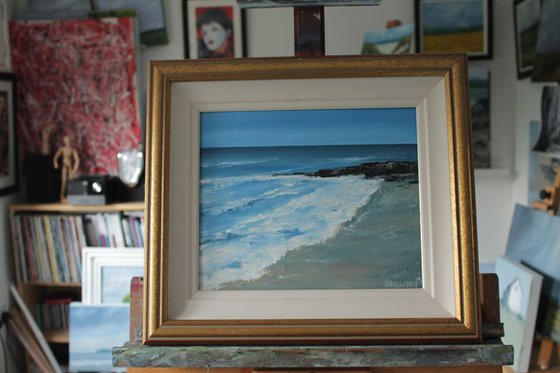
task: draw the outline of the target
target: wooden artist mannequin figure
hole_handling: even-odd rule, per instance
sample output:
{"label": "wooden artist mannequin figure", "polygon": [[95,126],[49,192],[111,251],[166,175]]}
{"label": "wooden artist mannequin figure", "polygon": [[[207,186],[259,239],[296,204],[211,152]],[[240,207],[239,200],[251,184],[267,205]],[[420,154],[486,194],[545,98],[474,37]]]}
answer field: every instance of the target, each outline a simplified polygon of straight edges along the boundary
{"label": "wooden artist mannequin figure", "polygon": [[78,154],[76,150],[70,146],[70,140],[68,136],[64,136],[63,140],[64,144],[56,153],[53,159],[53,164],[55,169],[59,169],[59,164],[58,159],[62,156],[61,182],[60,197],[61,201],[65,201],[65,193],[67,185],[69,179],[73,179],[76,175],[80,162]]}

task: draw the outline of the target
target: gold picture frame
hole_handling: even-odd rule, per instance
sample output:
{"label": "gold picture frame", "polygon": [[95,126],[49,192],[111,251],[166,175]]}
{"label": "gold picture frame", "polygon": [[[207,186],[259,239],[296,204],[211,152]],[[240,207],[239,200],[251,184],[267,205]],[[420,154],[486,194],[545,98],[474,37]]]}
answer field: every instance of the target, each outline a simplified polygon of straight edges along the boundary
{"label": "gold picture frame", "polygon": [[[150,345],[315,344],[473,342],[481,339],[473,172],[471,148],[466,56],[462,55],[376,56],[185,61],[154,61],[150,66],[147,131],[146,248],[144,322],[144,343]],[[416,123],[421,264],[421,286],[408,288],[336,289],[216,290],[203,287],[200,243],[201,117],[206,113],[225,113],[259,111],[353,109],[412,108]]]}

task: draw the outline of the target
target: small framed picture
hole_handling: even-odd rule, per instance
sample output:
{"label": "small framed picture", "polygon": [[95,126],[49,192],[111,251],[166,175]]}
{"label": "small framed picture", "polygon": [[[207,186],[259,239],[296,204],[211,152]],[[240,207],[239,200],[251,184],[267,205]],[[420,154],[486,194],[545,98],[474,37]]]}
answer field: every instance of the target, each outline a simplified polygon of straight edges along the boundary
{"label": "small framed picture", "polygon": [[19,186],[17,154],[16,115],[15,96],[15,75],[13,74],[0,72],[0,195],[18,192]]}
{"label": "small framed picture", "polygon": [[491,58],[492,54],[491,46],[492,6],[492,0],[416,0],[416,30],[417,52],[426,53],[466,53],[472,59]]}
{"label": "small framed picture", "polygon": [[84,248],[83,253],[83,271],[82,302],[85,304],[112,304],[129,303],[130,295],[130,284],[132,277],[143,276],[143,250],[136,248],[117,249],[99,248]]}
{"label": "small framed picture", "polygon": [[534,68],[537,41],[539,32],[540,17],[541,11],[541,0],[516,0],[514,4],[514,13],[515,31],[516,49],[517,71],[518,79],[530,76]]}
{"label": "small framed picture", "polygon": [[243,56],[242,17],[240,9],[235,0],[183,0],[183,7],[184,32],[185,48],[185,57],[192,59],[219,58],[237,58]]}

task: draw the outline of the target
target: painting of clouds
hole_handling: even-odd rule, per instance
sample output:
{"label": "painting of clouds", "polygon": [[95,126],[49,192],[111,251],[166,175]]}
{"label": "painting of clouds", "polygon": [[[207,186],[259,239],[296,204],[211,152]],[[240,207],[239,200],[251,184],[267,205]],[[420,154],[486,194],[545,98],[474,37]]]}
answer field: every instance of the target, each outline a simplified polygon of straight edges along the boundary
{"label": "painting of clouds", "polygon": [[421,52],[435,52],[448,53],[453,52],[468,53],[469,57],[489,57],[488,32],[489,28],[488,21],[488,0],[420,0],[418,5],[419,31],[419,43]]}
{"label": "painting of clouds", "polygon": [[542,282],[542,276],[516,261],[505,257],[498,257],[496,263],[495,271],[499,278],[500,315],[504,326],[505,334],[502,340],[504,344],[510,344],[514,346],[514,368],[516,372],[528,372],[530,357]]}
{"label": "painting of clouds", "polygon": [[79,372],[106,371],[120,371],[124,372],[127,368],[112,368],[112,347],[121,346],[129,339],[129,305],[85,305],[79,302],[75,302],[70,304],[70,332],[69,355],[70,371]]}

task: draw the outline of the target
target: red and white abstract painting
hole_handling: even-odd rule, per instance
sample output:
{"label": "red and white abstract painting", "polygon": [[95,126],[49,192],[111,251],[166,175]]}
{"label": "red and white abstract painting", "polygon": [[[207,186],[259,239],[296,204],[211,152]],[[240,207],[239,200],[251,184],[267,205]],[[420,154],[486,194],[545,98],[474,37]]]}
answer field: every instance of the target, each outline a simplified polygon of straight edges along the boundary
{"label": "red and white abstract painting", "polygon": [[10,40],[13,69],[18,79],[18,136],[24,154],[41,152],[41,131],[50,125],[55,124],[54,136],[51,141],[51,154],[63,145],[63,136],[70,136],[72,146],[77,150],[80,158],[80,174],[117,174],[117,153],[123,149],[140,148],[142,132],[138,112],[135,48],[133,22],[132,18],[107,18],[101,19],[39,21],[10,21]]}

